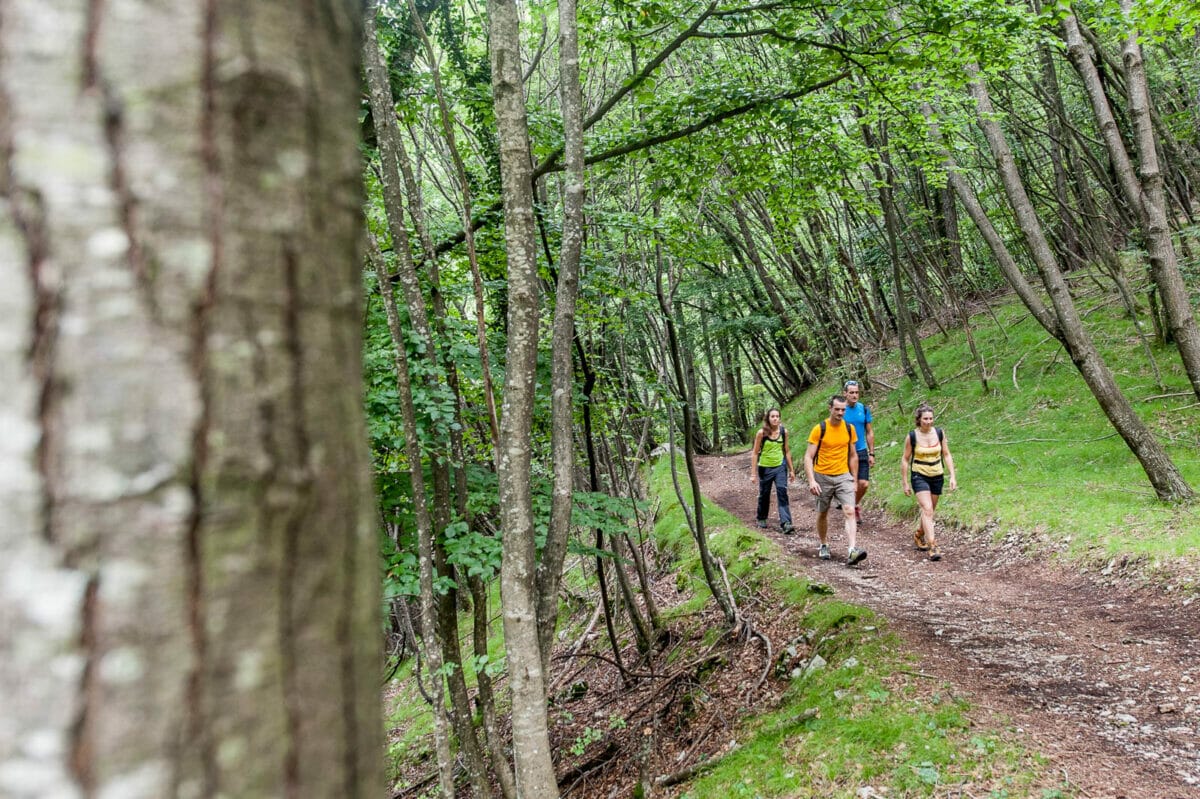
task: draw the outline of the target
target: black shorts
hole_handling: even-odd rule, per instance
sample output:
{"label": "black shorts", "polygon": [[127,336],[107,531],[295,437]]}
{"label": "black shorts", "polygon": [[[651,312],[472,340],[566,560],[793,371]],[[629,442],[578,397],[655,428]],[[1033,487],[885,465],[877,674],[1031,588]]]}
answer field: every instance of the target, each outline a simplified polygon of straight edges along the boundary
{"label": "black shorts", "polygon": [[866,450],[860,450],[858,453],[858,470],[857,479],[860,481],[869,481],[869,474],[870,470],[869,457]]}
{"label": "black shorts", "polygon": [[934,495],[939,495],[943,492],[944,475],[934,476],[926,476],[912,471],[911,476],[911,483],[914,494],[923,491],[927,491]]}

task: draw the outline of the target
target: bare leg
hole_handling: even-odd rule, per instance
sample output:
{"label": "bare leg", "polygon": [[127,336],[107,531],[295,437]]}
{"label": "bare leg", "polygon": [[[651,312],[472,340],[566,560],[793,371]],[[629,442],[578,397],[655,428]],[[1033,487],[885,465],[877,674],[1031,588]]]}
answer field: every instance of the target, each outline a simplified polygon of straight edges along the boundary
{"label": "bare leg", "polygon": [[858,480],[856,486],[856,499],[855,503],[856,507],[861,507],[863,498],[868,490],[869,485],[869,481],[862,480]]}
{"label": "bare leg", "polygon": [[849,548],[852,549],[856,547],[856,539],[857,525],[854,507],[844,506],[843,509],[845,529],[846,536]]}
{"label": "bare leg", "polygon": [[936,505],[937,498],[928,491],[920,491],[915,494],[920,510],[920,527],[927,544],[932,547],[935,543],[934,520],[934,509]]}
{"label": "bare leg", "polygon": [[818,513],[816,520],[816,528],[821,545],[825,545],[827,541],[828,511],[827,509],[826,511]]}

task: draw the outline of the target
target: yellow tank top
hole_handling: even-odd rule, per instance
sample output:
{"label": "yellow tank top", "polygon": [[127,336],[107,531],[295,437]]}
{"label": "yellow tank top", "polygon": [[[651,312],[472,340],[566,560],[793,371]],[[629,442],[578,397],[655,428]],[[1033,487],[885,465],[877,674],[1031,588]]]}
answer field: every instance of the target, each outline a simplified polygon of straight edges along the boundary
{"label": "yellow tank top", "polygon": [[942,443],[939,438],[933,446],[924,446],[919,443],[920,432],[916,430],[916,443],[913,447],[912,471],[918,474],[929,477],[940,476],[944,474],[944,466],[942,458]]}

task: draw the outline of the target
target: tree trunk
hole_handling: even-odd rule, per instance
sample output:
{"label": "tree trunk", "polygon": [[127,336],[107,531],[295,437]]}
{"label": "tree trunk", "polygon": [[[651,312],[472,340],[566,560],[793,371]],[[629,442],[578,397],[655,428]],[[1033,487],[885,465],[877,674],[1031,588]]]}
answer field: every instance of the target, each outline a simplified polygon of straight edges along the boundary
{"label": "tree trunk", "polygon": [[1187,289],[1179,268],[1172,240],[1162,174],[1156,149],[1154,127],[1152,123],[1149,90],[1137,30],[1133,28],[1131,0],[1121,0],[1121,9],[1130,27],[1123,51],[1129,99],[1129,110],[1140,163],[1138,171],[1142,190],[1140,209],[1145,230],[1152,277],[1161,294],[1165,314],[1195,395],[1200,400],[1200,331],[1193,313]]}
{"label": "tree trunk", "polygon": [[[444,799],[449,799],[455,795],[454,776],[454,757],[452,752],[449,719],[445,706],[445,693],[442,674],[443,654],[437,617],[434,585],[433,524],[428,504],[421,447],[417,432],[418,428],[406,344],[389,275],[374,235],[368,231],[368,258],[375,270],[393,345],[396,375],[417,531],[422,636],[433,687],[428,696],[433,712],[435,748],[440,790]],[[368,21],[366,41],[372,41],[371,26]]]}
{"label": "tree trunk", "polygon": [[558,611],[558,588],[569,537],[574,486],[575,452],[573,436],[573,345],[575,337],[575,313],[583,239],[585,186],[584,149],[576,11],[576,0],[560,0],[558,4],[559,24],[560,100],[563,118],[566,179],[563,223],[552,337],[551,425],[553,476],[552,504],[549,530],[537,572],[537,615],[543,670],[548,675]]}
{"label": "tree trunk", "polygon": [[983,79],[972,71],[970,88],[978,106],[978,120],[997,164],[1004,187],[1018,225],[1024,235],[1050,299],[1061,335],[1061,340],[1086,383],[1115,429],[1138,459],[1160,500],[1178,500],[1192,498],[1193,492],[1158,441],[1134,411],[1084,329],[1061,273],[1015,167],[1013,157],[998,123]]}
{"label": "tree trunk", "polygon": [[[683,410],[683,435],[685,447],[685,457],[692,497],[691,510],[687,506],[681,493],[680,501],[697,545],[706,582],[718,606],[722,611],[729,625],[734,625],[737,619],[731,599],[727,595],[721,582],[717,577],[715,565],[708,544],[703,515],[703,498],[695,466],[693,440],[690,429],[694,424],[694,410],[688,401],[685,382],[671,305],[663,288],[663,274],[662,256],[656,243],[656,292],[666,325],[667,355],[673,371],[677,395]],[[675,456],[673,446],[669,455],[673,471],[675,467]],[[673,431],[673,418],[669,423]]]}
{"label": "tree trunk", "polygon": [[1,793],[14,799],[55,796],[377,796],[382,782],[378,546],[361,404],[358,107],[358,16],[350,3],[314,1],[310,14],[298,14],[282,3],[161,3],[49,4],[11,0],[0,11],[0,369],[5,385],[0,502],[0,622]]}
{"label": "tree trunk", "polygon": [[[371,108],[381,162],[383,198],[392,244],[400,262],[399,275],[412,328],[425,347],[423,374],[427,388],[438,389],[438,341],[426,310],[426,302],[414,264],[411,243],[404,220],[405,196],[400,185],[408,187],[409,211],[427,251],[432,246],[424,223],[422,207],[417,200],[416,183],[395,117],[393,98],[387,76],[387,67],[376,36],[376,3],[370,2],[363,9],[363,54]],[[477,794],[488,795],[484,772],[485,766],[466,698],[460,650],[457,642],[455,596],[436,597],[422,588],[422,601],[435,602],[435,615],[429,620],[439,623],[440,635],[426,628],[428,653],[435,686],[440,689],[443,679],[449,683],[453,724],[463,750],[470,778]],[[424,541],[419,529],[420,566],[448,577],[448,567],[437,538],[450,522],[451,502],[449,460],[433,458],[431,465],[432,488],[430,541]],[[430,265],[430,277],[435,290],[435,320],[444,317],[444,304],[436,290],[438,277],[435,260]],[[454,363],[446,363],[446,380],[457,399],[458,395]],[[405,348],[404,340],[393,331],[393,347]],[[438,760],[445,793],[447,764]],[[422,463],[420,447],[408,454]],[[447,673],[440,666],[447,661],[456,667]],[[434,690],[435,702],[440,705],[442,691]],[[427,590],[433,591],[432,577]],[[435,715],[442,710],[435,704]]]}
{"label": "tree trunk", "polygon": [[[1124,49],[1131,121],[1139,154],[1140,166],[1136,172],[1130,159],[1095,67],[1074,16],[1067,16],[1062,24],[1070,59],[1082,79],[1107,148],[1120,189],[1126,201],[1136,212],[1145,237],[1152,277],[1159,292],[1165,317],[1176,342],[1194,393],[1200,399],[1200,335],[1177,262],[1171,235],[1149,108],[1149,94],[1136,31],[1130,31]],[[1129,3],[1122,0],[1123,13],[1129,15]]]}
{"label": "tree trunk", "polygon": [[489,48],[497,130],[500,146],[508,284],[508,337],[500,432],[501,445],[497,461],[503,540],[501,583],[504,629],[512,698],[512,723],[518,796],[529,799],[559,796],[549,742],[545,682],[537,628],[536,561],[532,504],[530,439],[536,382],[539,307],[535,225],[526,113],[521,70],[518,9],[514,0],[489,0],[487,8],[490,25]]}
{"label": "tree trunk", "polygon": [[920,334],[911,319],[903,286],[903,278],[898,244],[900,227],[894,199],[893,187],[896,175],[888,153],[886,140],[879,146],[869,126],[863,125],[864,139],[869,146],[877,148],[883,160],[883,172],[877,167],[872,167],[879,182],[879,196],[884,216],[896,298],[899,345],[903,354],[905,336],[913,343],[914,356],[926,387],[931,390],[937,390],[938,384],[925,357],[920,341]]}

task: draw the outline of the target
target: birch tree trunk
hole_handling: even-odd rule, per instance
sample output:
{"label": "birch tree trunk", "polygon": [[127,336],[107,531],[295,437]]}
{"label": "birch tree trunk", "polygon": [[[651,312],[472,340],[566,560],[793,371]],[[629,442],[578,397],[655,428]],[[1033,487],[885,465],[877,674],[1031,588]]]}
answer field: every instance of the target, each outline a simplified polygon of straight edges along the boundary
{"label": "birch tree trunk", "polygon": [[283,2],[50,3],[10,0],[0,3],[0,373],[4,387],[0,444],[0,696],[0,794],[7,797],[376,796],[381,786],[377,545],[361,400],[359,233],[361,206],[357,136],[359,19],[352,3],[312,0],[306,14]]}
{"label": "birch tree trunk", "polygon": [[489,47],[494,103],[501,161],[508,285],[508,337],[497,471],[503,535],[501,582],[503,622],[512,697],[512,727],[518,795],[526,799],[559,796],[549,743],[545,682],[538,635],[535,584],[536,556],[532,507],[530,438],[536,382],[539,306],[533,191],[519,41],[519,14],[514,0],[488,0],[487,9],[490,26]]}

